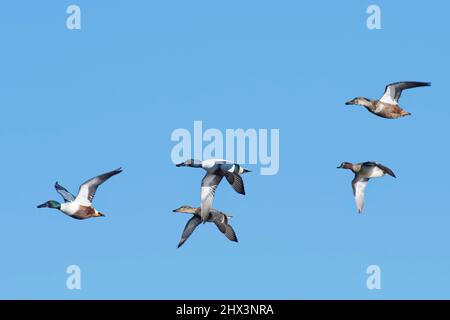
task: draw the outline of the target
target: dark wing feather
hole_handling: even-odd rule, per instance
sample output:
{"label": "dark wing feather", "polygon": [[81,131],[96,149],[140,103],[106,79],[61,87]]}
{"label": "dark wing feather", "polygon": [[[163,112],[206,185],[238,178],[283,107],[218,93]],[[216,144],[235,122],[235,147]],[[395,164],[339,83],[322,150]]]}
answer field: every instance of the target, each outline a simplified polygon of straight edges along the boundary
{"label": "dark wing feather", "polygon": [[385,172],[386,173],[396,178],[396,176],[393,171],[389,168],[377,162],[372,162],[373,161],[369,162],[365,162],[361,165],[369,167],[375,167],[375,166],[379,168]]}
{"label": "dark wing feather", "polygon": [[403,90],[418,87],[429,86],[432,84],[428,82],[407,81],[403,81],[405,82],[398,82],[392,83],[386,86],[385,92],[389,90],[389,89],[394,90],[393,95],[394,100],[397,101],[400,99]]}
{"label": "dark wing feather", "polygon": [[378,163],[373,161],[370,161],[362,163],[362,166],[369,167],[373,167],[378,166]]}
{"label": "dark wing feather", "polygon": [[238,240],[234,230],[231,225],[227,224],[226,226],[226,230],[225,235],[230,241],[238,242]]}
{"label": "dark wing feather", "polygon": [[99,186],[111,177],[118,174],[122,172],[122,171],[121,167],[117,169],[100,175],[88,180],[81,185],[77,196],[77,200],[80,200],[81,203],[92,202],[98,187]]}
{"label": "dark wing feather", "polygon": [[212,221],[217,227],[221,233],[225,233],[226,231],[226,225],[225,227],[226,221],[227,219],[225,215],[221,213],[210,212],[210,220],[208,221]]}
{"label": "dark wing feather", "polygon": [[239,174],[230,172],[228,171],[224,171],[223,173],[225,176],[230,185],[232,186],[235,191],[241,194],[245,195],[245,191],[244,184],[242,178]]}
{"label": "dark wing feather", "polygon": [[190,236],[196,228],[201,222],[201,218],[197,216],[193,216],[186,224],[182,234],[181,240],[179,241],[178,248],[180,248]]}
{"label": "dark wing feather", "polygon": [[383,165],[378,163],[377,166],[386,173],[395,178],[396,178],[396,176],[394,172],[389,168]]}
{"label": "dark wing feather", "polygon": [[67,189],[60,185],[59,184],[57,181],[55,184],[55,188],[58,193],[62,196],[65,202],[71,202],[75,200],[75,196],[68,191]]}
{"label": "dark wing feather", "polygon": [[226,237],[231,241],[238,242],[237,237],[232,227],[228,223],[228,218],[222,213],[211,213],[211,218],[221,233],[225,234]]}

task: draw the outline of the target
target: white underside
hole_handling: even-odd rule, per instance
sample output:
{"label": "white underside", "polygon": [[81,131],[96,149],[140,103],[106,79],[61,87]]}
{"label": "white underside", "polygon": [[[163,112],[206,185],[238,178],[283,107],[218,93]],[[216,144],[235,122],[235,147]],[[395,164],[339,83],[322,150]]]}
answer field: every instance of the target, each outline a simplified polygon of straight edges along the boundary
{"label": "white underside", "polygon": [[[75,215],[80,209],[80,205],[82,204],[78,203],[75,199],[75,201],[61,204],[61,208],[60,211],[70,216]],[[94,209],[96,212],[98,211]]]}

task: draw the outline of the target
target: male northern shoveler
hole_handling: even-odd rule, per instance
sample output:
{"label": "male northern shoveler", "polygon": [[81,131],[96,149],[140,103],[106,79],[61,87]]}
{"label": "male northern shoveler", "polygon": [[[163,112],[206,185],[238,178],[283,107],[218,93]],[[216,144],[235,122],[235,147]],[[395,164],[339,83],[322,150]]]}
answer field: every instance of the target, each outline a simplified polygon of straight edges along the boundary
{"label": "male northern shoveler", "polygon": [[352,182],[353,194],[354,194],[358,213],[362,213],[364,206],[364,193],[369,179],[381,177],[387,174],[395,178],[396,177],[393,171],[387,167],[379,163],[375,162],[367,162],[354,164],[347,162],[343,162],[338,168],[348,169],[354,172],[355,176]]}
{"label": "male northern shoveler", "polygon": [[48,201],[38,206],[38,208],[50,208],[57,209],[69,216],[73,218],[81,220],[93,217],[100,217],[105,215],[92,207],[92,201],[95,195],[98,186],[111,177],[122,172],[121,168],[115,170],[95,177],[87,181],[80,186],[77,198],[66,189],[57,183],[56,181],[55,186],[56,191],[62,196],[65,202],[63,204],[53,200]]}
{"label": "male northern shoveler", "polygon": [[409,82],[398,82],[387,85],[385,89],[385,92],[382,98],[378,100],[373,100],[362,97],[358,97],[350,101],[346,102],[346,105],[360,105],[366,107],[368,111],[376,115],[381,117],[390,119],[394,119],[405,116],[412,115],[403,109],[398,105],[398,101],[400,97],[403,90],[418,87],[429,86],[432,84],[428,82]]}
{"label": "male northern shoveler", "polygon": [[[228,220],[232,217],[224,213],[214,209],[211,209],[206,221],[214,223],[217,227],[221,233],[225,234],[226,237],[231,241],[238,242],[236,235],[231,225],[228,224]],[[172,211],[174,212],[183,213],[188,213],[194,215],[187,223],[185,227],[180,241],[178,245],[178,248],[182,246],[196,228],[202,221],[201,216],[201,208],[195,208],[185,205],[184,205]]]}
{"label": "male northern shoveler", "polygon": [[207,171],[206,175],[203,178],[201,184],[201,214],[200,214],[202,222],[206,221],[210,212],[214,198],[216,189],[224,176],[236,192],[245,195],[244,183],[240,175],[251,171],[241,167],[240,165],[221,159],[211,159],[202,161],[190,159],[182,163],[176,165],[177,167],[184,166],[198,168],[202,168]]}

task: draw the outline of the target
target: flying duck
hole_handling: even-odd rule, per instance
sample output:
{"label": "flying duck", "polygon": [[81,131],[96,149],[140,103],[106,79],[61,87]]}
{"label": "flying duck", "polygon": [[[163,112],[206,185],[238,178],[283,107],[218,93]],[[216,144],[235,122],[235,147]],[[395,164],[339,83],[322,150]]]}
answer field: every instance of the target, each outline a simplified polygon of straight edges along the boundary
{"label": "flying duck", "polygon": [[398,104],[401,95],[403,90],[418,87],[431,86],[431,83],[427,82],[409,82],[397,82],[389,84],[386,86],[384,94],[382,98],[378,100],[373,100],[362,97],[358,97],[352,100],[345,103],[347,105],[360,105],[366,107],[368,111],[378,116],[385,118],[391,119],[395,119],[400,117],[412,115],[410,113],[401,108]]}
{"label": "flying duck", "polygon": [[216,189],[224,176],[234,189],[234,190],[240,194],[245,195],[244,183],[240,175],[251,171],[241,167],[240,165],[221,159],[211,159],[202,161],[193,159],[189,159],[184,162],[176,165],[177,167],[184,166],[198,168],[202,168],[207,171],[206,175],[203,178],[201,184],[201,212],[200,216],[203,223],[207,220],[214,198]]}
{"label": "flying duck", "polygon": [[[221,233],[222,233],[231,241],[238,242],[236,235],[231,225],[228,224],[228,220],[232,217],[224,213],[214,209],[211,209],[208,216],[206,220],[207,222],[211,222],[215,224]],[[181,239],[178,245],[178,249],[183,245],[196,228],[202,221],[200,216],[201,208],[195,208],[185,205],[184,205],[172,211],[174,212],[183,213],[188,213],[193,215],[193,217],[189,219],[183,231]]]}
{"label": "flying duck", "polygon": [[387,167],[379,163],[375,162],[368,162],[353,164],[348,162],[344,162],[336,168],[348,169],[354,172],[355,176],[352,182],[353,193],[355,197],[356,205],[358,213],[362,213],[364,206],[364,193],[369,179],[381,177],[387,174],[395,178],[396,177],[393,171]]}
{"label": "flying duck", "polygon": [[92,207],[92,201],[99,185],[100,185],[111,177],[120,173],[123,170],[120,168],[115,170],[95,177],[87,181],[80,186],[78,194],[76,197],[63,187],[57,182],[55,184],[56,191],[61,195],[64,200],[62,204],[53,200],[48,201],[38,206],[38,208],[50,208],[57,209],[72,218],[81,220],[93,217],[101,217],[105,215]]}

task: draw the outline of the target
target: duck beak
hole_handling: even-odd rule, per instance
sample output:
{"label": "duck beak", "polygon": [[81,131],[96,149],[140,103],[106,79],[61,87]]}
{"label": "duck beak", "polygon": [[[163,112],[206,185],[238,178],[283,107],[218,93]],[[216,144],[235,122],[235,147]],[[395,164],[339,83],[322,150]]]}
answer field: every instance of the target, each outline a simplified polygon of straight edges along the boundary
{"label": "duck beak", "polygon": [[48,208],[49,206],[47,202],[45,203],[44,203],[40,205],[37,206],[37,208]]}
{"label": "duck beak", "polygon": [[175,213],[179,212],[179,210],[178,208],[173,210],[171,211]]}
{"label": "duck beak", "polygon": [[347,105],[355,105],[356,104],[354,99],[349,101],[348,101],[344,104]]}
{"label": "duck beak", "polygon": [[185,166],[185,163],[180,163],[175,165],[178,167]]}

